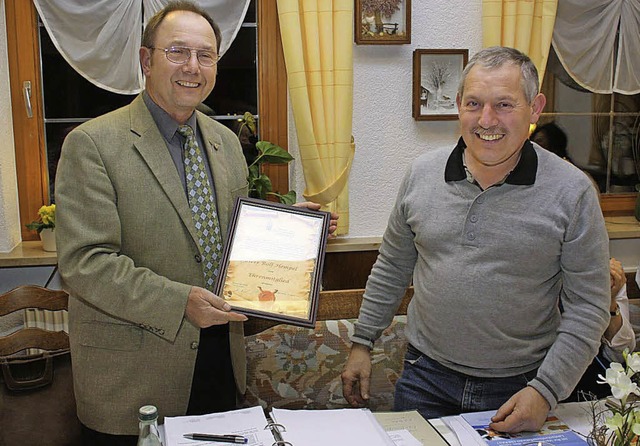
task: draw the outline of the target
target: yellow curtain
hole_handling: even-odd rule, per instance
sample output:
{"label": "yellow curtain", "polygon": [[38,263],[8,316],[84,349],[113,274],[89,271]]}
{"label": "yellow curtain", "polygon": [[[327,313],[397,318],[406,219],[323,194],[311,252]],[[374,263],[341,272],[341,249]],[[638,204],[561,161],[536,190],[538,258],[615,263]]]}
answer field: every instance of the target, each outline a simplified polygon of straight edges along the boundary
{"label": "yellow curtain", "polygon": [[483,46],[487,47],[499,45],[516,48],[529,56],[535,64],[539,72],[540,84],[543,80],[552,39],[558,0],[483,0]]}
{"label": "yellow curtain", "polygon": [[348,178],[355,151],[355,145],[352,139],[353,87],[353,59],[352,54],[353,0],[278,0],[277,3],[289,89],[306,187],[304,194],[306,199],[322,204],[324,209],[336,212],[340,215],[337,234],[347,234],[349,222]]}

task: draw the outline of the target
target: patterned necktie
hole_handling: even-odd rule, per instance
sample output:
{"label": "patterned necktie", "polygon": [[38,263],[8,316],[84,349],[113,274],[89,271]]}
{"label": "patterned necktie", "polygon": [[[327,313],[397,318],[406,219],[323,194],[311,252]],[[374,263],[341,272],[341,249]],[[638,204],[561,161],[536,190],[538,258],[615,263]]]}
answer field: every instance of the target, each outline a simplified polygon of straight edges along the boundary
{"label": "patterned necktie", "polygon": [[199,247],[203,262],[203,269],[206,287],[213,291],[213,285],[219,272],[219,266],[222,249],[221,231],[216,210],[216,206],[210,186],[202,154],[196,139],[193,129],[187,125],[178,126],[178,133],[186,138],[184,149],[184,160],[188,200],[197,232]]}

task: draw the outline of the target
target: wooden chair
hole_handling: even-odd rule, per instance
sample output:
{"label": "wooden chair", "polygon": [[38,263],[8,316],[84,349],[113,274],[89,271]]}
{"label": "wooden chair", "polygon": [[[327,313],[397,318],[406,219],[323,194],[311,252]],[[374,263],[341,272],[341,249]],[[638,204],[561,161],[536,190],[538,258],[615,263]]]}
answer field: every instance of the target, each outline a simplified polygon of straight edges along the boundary
{"label": "wooden chair", "polygon": [[[69,337],[65,331],[51,331],[40,328],[24,327],[6,336],[0,337],[0,364],[4,383],[0,384],[0,445],[23,444],[71,445],[79,444],[81,424],[77,419],[69,347]],[[68,297],[67,292],[47,289],[38,286],[24,285],[0,295],[0,318],[16,311],[23,311],[30,308],[54,311],[68,309]],[[40,349],[42,353],[30,354],[28,349]]]}

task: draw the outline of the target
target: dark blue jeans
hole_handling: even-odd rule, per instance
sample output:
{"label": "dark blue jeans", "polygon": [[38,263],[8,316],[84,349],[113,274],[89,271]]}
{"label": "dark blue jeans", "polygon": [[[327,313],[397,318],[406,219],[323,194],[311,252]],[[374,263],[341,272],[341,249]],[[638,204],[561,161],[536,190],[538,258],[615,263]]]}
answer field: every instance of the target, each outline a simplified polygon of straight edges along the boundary
{"label": "dark blue jeans", "polygon": [[426,419],[477,411],[496,410],[514,394],[525,387],[529,381],[535,377],[537,370],[515,376],[503,378],[480,378],[466,375],[450,369],[423,354],[409,344],[405,357],[403,374],[396,384],[395,393],[394,410],[398,411],[409,410],[417,410]]}

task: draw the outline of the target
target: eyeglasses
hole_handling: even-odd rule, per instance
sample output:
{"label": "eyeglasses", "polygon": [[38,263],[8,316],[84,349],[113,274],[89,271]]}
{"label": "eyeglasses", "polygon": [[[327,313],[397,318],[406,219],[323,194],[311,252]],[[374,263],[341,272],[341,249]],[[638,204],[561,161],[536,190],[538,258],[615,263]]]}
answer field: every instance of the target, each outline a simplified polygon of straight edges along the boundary
{"label": "eyeglasses", "polygon": [[218,54],[211,51],[186,47],[173,46],[168,48],[152,47],[150,49],[164,50],[167,59],[171,62],[177,64],[184,64],[188,62],[194,52],[195,53],[199,64],[206,67],[210,67],[216,64],[220,57]]}

